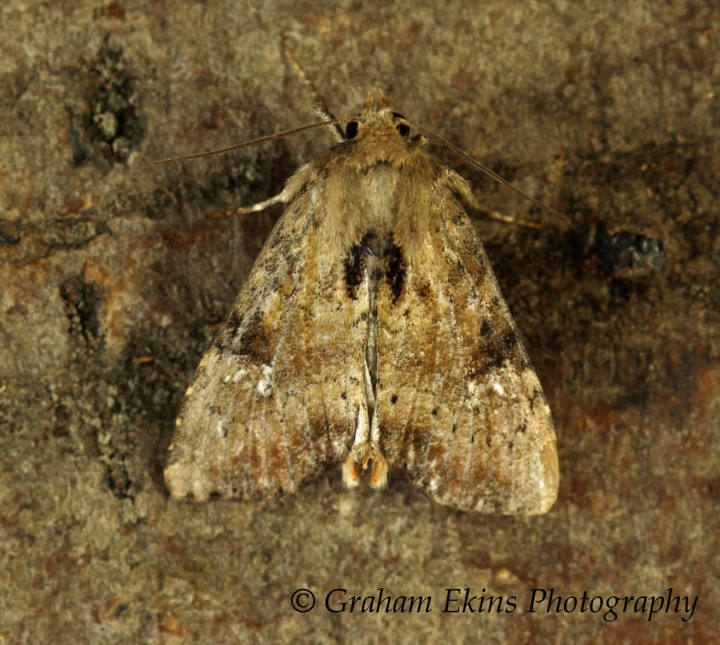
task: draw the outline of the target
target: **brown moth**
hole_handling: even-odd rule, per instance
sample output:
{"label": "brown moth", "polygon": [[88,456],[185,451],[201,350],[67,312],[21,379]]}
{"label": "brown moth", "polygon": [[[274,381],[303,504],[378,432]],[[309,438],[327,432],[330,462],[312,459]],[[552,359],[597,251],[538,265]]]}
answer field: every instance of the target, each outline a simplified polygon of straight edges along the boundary
{"label": "brown moth", "polygon": [[369,465],[371,487],[385,487],[389,472],[402,470],[435,501],[464,510],[528,515],[548,512],[557,497],[558,481],[556,442],[550,411],[537,376],[520,341],[482,245],[462,203],[474,203],[469,183],[424,150],[422,136],[409,137],[410,123],[389,108],[384,96],[368,95],[363,114],[347,123],[345,140],[296,172],[279,196],[249,211],[280,201],[289,204],[266,243],[221,330],[199,366],[179,416],[164,478],[173,498],[248,498],[291,492],[330,463],[341,463],[345,485],[355,487]]}

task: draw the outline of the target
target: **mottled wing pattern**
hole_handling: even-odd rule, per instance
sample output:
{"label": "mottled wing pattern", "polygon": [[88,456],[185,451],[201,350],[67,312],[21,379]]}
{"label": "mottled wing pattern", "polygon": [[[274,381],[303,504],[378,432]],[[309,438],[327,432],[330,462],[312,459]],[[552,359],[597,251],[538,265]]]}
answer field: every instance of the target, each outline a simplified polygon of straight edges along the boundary
{"label": "mottled wing pattern", "polygon": [[545,513],[555,501],[558,483],[558,468],[553,427],[548,406],[537,377],[522,346],[481,243],[466,213],[450,191],[440,188],[431,215],[431,230],[420,253],[407,261],[404,289],[396,301],[389,284],[382,282],[378,296],[378,408],[381,450],[392,467],[406,468],[412,480],[437,501],[464,510],[526,514]]}
{"label": "mottled wing pattern", "polygon": [[367,328],[367,295],[362,293],[354,300],[347,297],[341,258],[327,255],[330,232],[318,208],[312,207],[313,187],[293,201],[274,229],[219,334],[199,366],[179,417],[164,478],[173,497],[193,499],[266,496],[282,491],[294,491],[300,482],[318,471],[326,462],[344,460],[352,444],[358,411],[364,405],[363,374]]}

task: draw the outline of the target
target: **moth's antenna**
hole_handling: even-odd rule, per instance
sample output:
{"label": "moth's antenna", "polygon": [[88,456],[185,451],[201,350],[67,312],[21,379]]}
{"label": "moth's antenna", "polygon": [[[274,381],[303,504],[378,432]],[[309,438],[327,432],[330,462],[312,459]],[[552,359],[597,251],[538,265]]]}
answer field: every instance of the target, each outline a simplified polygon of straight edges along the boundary
{"label": "moth's antenna", "polygon": [[283,33],[281,41],[282,50],[295,73],[307,87],[313,96],[313,107],[317,114],[325,121],[329,123],[333,122],[335,131],[340,141],[344,141],[346,138],[344,131],[339,127],[337,118],[331,113],[324,98],[320,93],[315,85],[294,55],[288,46],[288,38]]}
{"label": "moth's antenna", "polygon": [[559,217],[566,223],[568,223],[568,218],[565,214],[533,197],[516,187],[508,181],[486,166],[466,153],[453,143],[439,135],[427,129],[412,123],[408,122],[409,125],[424,134],[433,138],[446,146],[461,157],[475,166],[485,174],[497,182],[513,191],[540,208],[550,212]]}
{"label": "moth's antenna", "polygon": [[325,121],[301,126],[274,134],[265,136],[237,144],[224,148],[172,158],[168,158],[158,161],[152,163],[155,165],[160,165],[173,162],[193,159],[216,155],[221,155],[245,147],[284,137],[293,134],[304,131],[337,124],[347,122],[347,119],[343,120],[335,119],[331,121]]}

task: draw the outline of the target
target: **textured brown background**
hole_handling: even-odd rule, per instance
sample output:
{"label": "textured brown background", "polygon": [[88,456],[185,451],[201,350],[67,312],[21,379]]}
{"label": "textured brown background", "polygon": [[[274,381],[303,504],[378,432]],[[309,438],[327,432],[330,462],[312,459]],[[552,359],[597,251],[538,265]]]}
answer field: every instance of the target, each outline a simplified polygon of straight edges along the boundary
{"label": "textured brown background", "polygon": [[[720,631],[719,408],[718,138],[719,102],[718,13],[712,2],[457,2],[90,2],[41,3],[11,0],[2,7],[0,87],[0,640],[7,643],[354,642],[474,642],[708,642]],[[280,57],[279,37],[284,31],[337,114],[354,114],[368,88],[382,87],[400,112],[452,140],[527,191],[568,213],[573,223],[563,232],[548,218],[541,231],[476,221],[550,401],[557,424],[562,479],[559,500],[548,516],[526,519],[463,514],[432,504],[400,477],[382,494],[343,491],[336,468],[292,497],[257,503],[191,505],[168,502],[160,475],[181,394],[276,218],[277,210],[240,220],[209,220],[206,214],[273,195],[293,169],[329,144],[328,134],[301,135],[224,156],[154,169],[151,160],[216,147],[314,120],[307,93]],[[661,595],[667,588],[701,598],[691,622],[676,615],[624,615],[606,624],[600,614],[524,614],[532,587],[554,587],[563,594]],[[356,594],[432,595],[433,612],[419,615],[331,614],[322,608],[324,594],[337,586]],[[442,614],[446,586],[519,598],[515,614]],[[475,183],[479,198],[505,213],[538,218],[538,213],[441,148],[438,154]],[[314,590],[319,604],[307,615],[293,612],[288,597],[299,586]]]}

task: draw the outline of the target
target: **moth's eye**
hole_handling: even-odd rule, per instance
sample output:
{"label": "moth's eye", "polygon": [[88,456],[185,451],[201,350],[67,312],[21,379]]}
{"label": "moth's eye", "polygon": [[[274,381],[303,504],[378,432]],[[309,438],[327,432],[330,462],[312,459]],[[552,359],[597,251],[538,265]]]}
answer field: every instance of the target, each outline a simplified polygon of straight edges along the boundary
{"label": "moth's eye", "polygon": [[358,130],[358,121],[351,121],[347,123],[345,135],[348,140],[355,138],[357,134]]}
{"label": "moth's eye", "polygon": [[401,123],[396,126],[396,130],[400,133],[400,135],[404,137],[408,137],[410,132],[410,128],[407,124]]}

